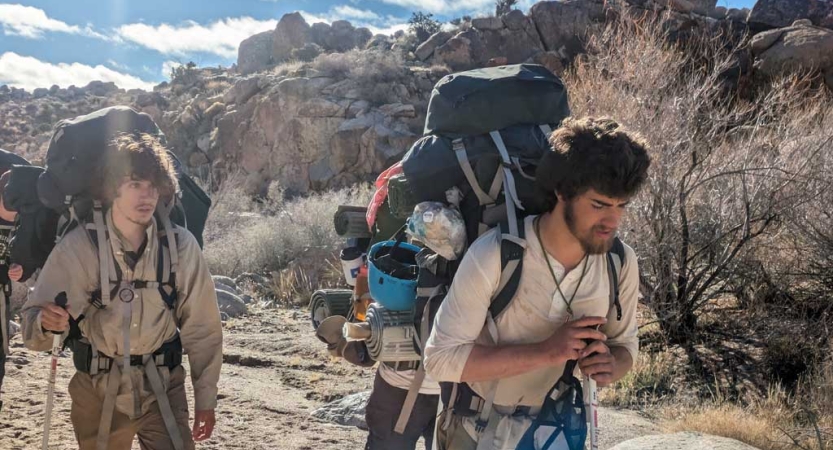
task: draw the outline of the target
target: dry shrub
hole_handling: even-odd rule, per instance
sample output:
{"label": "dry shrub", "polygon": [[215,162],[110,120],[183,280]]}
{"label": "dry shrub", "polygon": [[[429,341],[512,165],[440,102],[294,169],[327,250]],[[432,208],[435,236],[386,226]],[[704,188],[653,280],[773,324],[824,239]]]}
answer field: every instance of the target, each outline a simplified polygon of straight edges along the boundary
{"label": "dry shrub", "polygon": [[651,146],[652,168],[644,191],[633,201],[631,220],[622,227],[626,241],[634,247],[641,259],[643,294],[672,342],[686,342],[695,335],[697,311],[709,301],[734,288],[738,266],[749,258],[755,244],[779,230],[782,218],[790,215],[813,194],[807,187],[819,153],[830,149],[831,121],[828,95],[813,90],[807,80],[796,77],[782,79],[763,89],[751,100],[740,99],[724,89],[721,72],[731,64],[731,55],[715,40],[694,38],[683,48],[670,44],[661,22],[623,19],[590,38],[591,53],[579,60],[565,76],[574,115],[610,116],[645,137]]}
{"label": "dry shrub", "polygon": [[322,73],[335,78],[347,78],[353,80],[357,85],[362,98],[376,104],[390,103],[401,99],[393,88],[407,78],[407,70],[400,54],[395,52],[376,50],[359,50],[355,49],[344,53],[332,53],[319,55],[312,63],[312,67]]}
{"label": "dry shrub", "polygon": [[643,353],[639,354],[637,361],[631,371],[615,384],[601,391],[600,398],[603,404],[611,406],[644,408],[667,401],[669,397],[674,395],[677,391],[675,384],[680,375],[674,359],[671,355],[665,352],[660,352],[652,354]]}
{"label": "dry shrub", "polygon": [[284,199],[281,189],[271,189],[268,197],[256,201],[245,194],[241,186],[240,177],[230,177],[214,197],[214,201],[205,232],[205,255],[212,273],[231,276],[244,272],[269,272],[282,270],[291,262],[299,259],[308,253],[335,252],[340,246],[343,239],[336,235],[333,225],[333,215],[339,205],[367,205],[371,192],[367,185],[288,199]]}

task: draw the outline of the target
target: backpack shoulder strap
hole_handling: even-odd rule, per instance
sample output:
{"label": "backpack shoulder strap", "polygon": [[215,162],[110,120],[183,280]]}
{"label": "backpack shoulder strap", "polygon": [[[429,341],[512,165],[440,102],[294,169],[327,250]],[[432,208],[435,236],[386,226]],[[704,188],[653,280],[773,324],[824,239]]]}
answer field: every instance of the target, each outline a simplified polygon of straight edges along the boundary
{"label": "backpack shoulder strap", "polygon": [[170,225],[170,221],[166,221],[165,230],[158,233],[159,243],[157,262],[157,279],[159,286],[159,293],[163,300],[171,311],[175,308],[178,297],[178,291],[176,285],[176,274],[178,264],[175,264],[178,258],[178,234],[174,228]]}
{"label": "backpack shoulder strap", "polygon": [[607,254],[609,280],[610,284],[610,308],[616,308],[617,317],[617,321],[621,321],[622,317],[622,309],[619,297],[619,279],[623,265],[625,261],[625,250],[623,242],[618,237],[614,239],[612,247]]}
{"label": "backpack shoulder strap", "polygon": [[500,240],[501,270],[499,287],[497,293],[493,298],[489,308],[489,312],[493,318],[497,318],[508,306],[516,293],[520,282],[524,255],[526,247],[524,219],[519,219],[517,223],[518,236],[511,235],[508,223],[501,223],[500,228],[501,235]]}

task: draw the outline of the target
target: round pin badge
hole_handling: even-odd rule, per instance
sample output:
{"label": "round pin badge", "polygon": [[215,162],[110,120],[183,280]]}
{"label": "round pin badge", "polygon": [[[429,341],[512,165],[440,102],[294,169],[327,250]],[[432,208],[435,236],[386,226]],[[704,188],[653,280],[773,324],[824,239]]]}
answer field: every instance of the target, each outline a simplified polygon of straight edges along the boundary
{"label": "round pin badge", "polygon": [[120,290],[118,295],[120,300],[124,302],[124,303],[128,303],[132,302],[135,296],[135,295],[132,289],[128,288],[124,288]]}

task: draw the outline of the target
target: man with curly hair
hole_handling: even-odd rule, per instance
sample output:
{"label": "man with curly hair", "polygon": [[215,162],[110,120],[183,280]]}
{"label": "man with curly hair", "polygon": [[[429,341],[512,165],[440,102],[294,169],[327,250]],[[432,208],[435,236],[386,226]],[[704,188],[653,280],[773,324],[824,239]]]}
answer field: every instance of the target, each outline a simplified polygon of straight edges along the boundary
{"label": "man with curly hair", "polygon": [[[142,449],[194,449],[194,442],[210,438],[214,427],[218,383],[222,361],[222,330],[214,285],[196,238],[184,228],[171,225],[165,213],[155,215],[158,203],[170,204],[178,187],[172,161],[157,138],[147,134],[118,136],[107,150],[95,196],[104,206],[102,219],[94,237],[83,223],[65,235],[52,251],[21,314],[24,343],[32,350],[50,350],[53,334],[61,334],[70,342],[77,371],[70,383],[71,419],[80,449],[130,449],[136,436]],[[182,362],[183,350],[187,352],[195,399],[194,427],[190,428]],[[118,276],[102,287],[100,254]],[[68,301],[65,309],[55,304],[54,298],[65,291]],[[96,239],[102,233],[106,234],[105,249],[100,249]],[[111,292],[109,304],[101,301],[103,291]],[[72,336],[71,328],[80,334]]]}
{"label": "man with curly hair", "polygon": [[[650,160],[644,140],[611,119],[567,119],[549,138],[552,150],[543,157],[536,172],[536,186],[549,204],[549,212],[524,219],[526,242],[519,285],[514,298],[495,318],[490,315],[490,303],[501,287],[501,239],[498,228],[487,233],[474,242],[462,260],[449,291],[438,312],[425,351],[426,371],[439,381],[456,383],[454,397],[436,422],[439,450],[514,449],[541,410],[548,392],[562,375],[569,361],[576,361],[582,372],[603,387],[621,378],[631,369],[638,351],[636,311],[639,281],[636,255],[630,247],[623,246],[624,260],[615,289],[607,258],[616,242],[617,231],[628,204],[646,179]],[[620,303],[612,308],[609,295],[616,290]],[[567,449],[566,443],[555,442],[554,448]],[[455,396],[465,391],[468,396]]]}

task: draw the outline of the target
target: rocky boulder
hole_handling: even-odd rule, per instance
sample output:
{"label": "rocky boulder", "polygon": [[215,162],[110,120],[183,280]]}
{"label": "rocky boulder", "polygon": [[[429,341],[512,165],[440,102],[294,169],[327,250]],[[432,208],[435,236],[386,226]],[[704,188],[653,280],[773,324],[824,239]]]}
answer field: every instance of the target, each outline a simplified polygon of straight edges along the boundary
{"label": "rocky boulder", "polygon": [[349,22],[342,20],[337,20],[330,25],[323,23],[317,23],[312,26],[310,30],[310,40],[327,51],[345,52],[354,48],[363,48],[372,37],[372,33],[366,28],[356,28]]}
{"label": "rocky boulder", "polygon": [[427,40],[418,46],[414,53],[419,60],[423,61],[432,56],[437,47],[446,43],[453,35],[449,32],[441,31],[434,34]]}
{"label": "rocky boulder", "polygon": [[289,14],[285,14],[280,20],[273,34],[272,43],[272,60],[277,63],[290,59],[292,50],[303,47],[309,41],[310,27],[299,12]]}
{"label": "rocky boulder", "polygon": [[245,75],[263,70],[272,65],[273,39],[274,31],[266,31],[261,33],[254,35],[242,41],[238,49],[237,67],[239,72]]}
{"label": "rocky boulder", "polygon": [[767,76],[774,76],[788,72],[798,71],[804,69],[817,69],[826,74],[833,73],[833,30],[809,25],[804,21],[798,21],[792,26],[756,34],[751,40],[750,47],[755,59],[754,66],[757,72]]}
{"label": "rocky boulder", "polygon": [[525,16],[520,10],[515,10],[500,18],[503,24],[502,28],[481,29],[473,28],[459,33],[435,49],[433,63],[438,64],[445,64],[454,70],[464,70],[487,66],[490,60],[501,58],[506,58],[507,64],[515,64],[524,62],[534,55],[545,49],[532,18]]}
{"label": "rocky boulder", "polygon": [[756,448],[733,439],[689,432],[684,432],[673,434],[644,436],[621,443],[611,448],[611,450],[701,450],[707,449],[712,450],[757,450]]}
{"label": "rocky boulder", "polygon": [[368,428],[365,420],[365,409],[370,395],[370,391],[366,391],[350,395],[325,405],[311,413],[312,416],[321,420],[345,426],[353,426],[365,430]]}
{"label": "rocky boulder", "polygon": [[809,0],[758,0],[752,10],[748,20],[750,24],[770,28],[788,26],[798,19],[808,19],[817,26],[833,29],[833,2],[829,1]]}
{"label": "rocky boulder", "polygon": [[567,1],[550,2],[546,1],[537,3],[530,9],[530,16],[541,37],[545,50],[559,53],[562,58],[571,59],[583,51],[582,41],[588,28],[592,23],[603,21],[605,17],[604,6],[591,0],[565,0]]}

